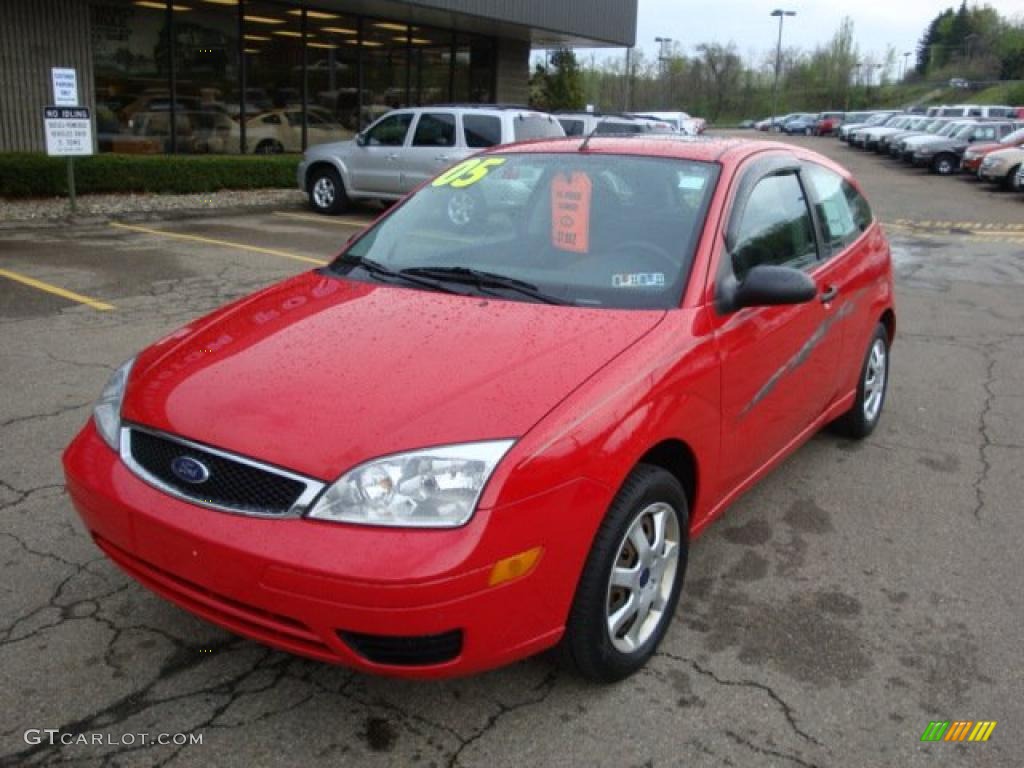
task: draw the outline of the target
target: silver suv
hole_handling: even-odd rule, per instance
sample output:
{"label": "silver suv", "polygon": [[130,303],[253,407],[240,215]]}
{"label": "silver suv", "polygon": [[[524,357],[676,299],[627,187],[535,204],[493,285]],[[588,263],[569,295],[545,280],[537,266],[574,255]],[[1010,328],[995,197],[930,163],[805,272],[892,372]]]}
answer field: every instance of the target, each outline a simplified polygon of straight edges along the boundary
{"label": "silver suv", "polygon": [[382,116],[352,140],[318,145],[308,149],[298,169],[298,186],[308,196],[312,209],[322,213],[341,213],[353,199],[397,200],[448,167],[487,147],[532,139],[561,137],[565,135],[560,123],[550,115],[520,107],[437,105],[395,110]]}

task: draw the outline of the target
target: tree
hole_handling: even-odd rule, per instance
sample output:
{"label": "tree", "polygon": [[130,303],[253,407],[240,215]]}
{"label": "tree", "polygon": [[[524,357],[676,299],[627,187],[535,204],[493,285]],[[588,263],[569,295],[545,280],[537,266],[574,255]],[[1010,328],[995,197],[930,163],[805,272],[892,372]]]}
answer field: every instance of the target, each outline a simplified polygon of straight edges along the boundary
{"label": "tree", "polygon": [[736,52],[735,44],[730,43],[727,47],[717,43],[705,43],[697,46],[697,52],[701,55],[700,63],[706,74],[706,80],[711,103],[709,117],[716,121],[722,113],[727,97],[737,91],[742,69],[742,61]]}
{"label": "tree", "polygon": [[581,109],[584,105],[584,97],[583,84],[577,60],[574,51],[567,49],[560,49],[551,56],[551,68],[544,71],[541,88],[543,105],[547,110],[570,109]]}

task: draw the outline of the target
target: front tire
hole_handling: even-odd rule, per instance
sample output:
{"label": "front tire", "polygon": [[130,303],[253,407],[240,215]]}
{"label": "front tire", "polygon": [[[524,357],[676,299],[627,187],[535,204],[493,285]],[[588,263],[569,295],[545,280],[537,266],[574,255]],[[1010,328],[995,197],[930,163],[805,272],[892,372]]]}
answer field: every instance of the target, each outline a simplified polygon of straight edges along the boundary
{"label": "front tire", "polygon": [[314,211],[324,214],[339,214],[348,208],[349,202],[342,180],[337,170],[332,167],[314,168],[309,176],[307,185],[309,202]]}
{"label": "front tire", "polygon": [[878,323],[870,340],[862,366],[855,400],[851,408],[834,423],[835,430],[844,436],[856,439],[863,439],[872,433],[880,420],[886,396],[889,376],[890,344],[887,330],[883,323]]}
{"label": "front tire", "polygon": [[632,471],[615,498],[598,531],[579,582],[563,640],[564,655],[582,676],[598,682],[613,683],[638,671],[655,652],[674,615],[685,574],[688,551],[688,505],[683,487],[672,474],[656,466],[641,464]]}
{"label": "front tire", "polygon": [[1005,189],[1012,191],[1021,191],[1022,188],[1018,180],[1018,174],[1021,166],[1019,165],[1012,168],[1006,176],[1004,177],[1002,185]]}

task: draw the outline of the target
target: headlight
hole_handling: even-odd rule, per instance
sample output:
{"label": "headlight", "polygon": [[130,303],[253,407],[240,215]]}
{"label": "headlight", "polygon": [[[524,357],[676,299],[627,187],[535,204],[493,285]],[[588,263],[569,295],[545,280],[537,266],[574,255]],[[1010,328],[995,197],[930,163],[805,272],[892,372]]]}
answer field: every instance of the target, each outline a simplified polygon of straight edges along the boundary
{"label": "headlight", "polygon": [[483,489],[498,463],[513,444],[512,439],[440,447],[414,451],[376,459],[354,468],[329,487],[308,515],[312,518],[340,522],[383,526],[445,528],[461,526],[471,518]]}
{"label": "headlight", "polygon": [[134,358],[125,363],[115,371],[108,381],[94,407],[93,416],[97,430],[106,443],[115,451],[119,451],[121,421],[120,416],[125,387],[130,371],[134,362]]}
{"label": "headlight", "polygon": [[926,157],[934,154],[934,150],[930,148],[923,147],[918,149],[916,154],[920,156]]}

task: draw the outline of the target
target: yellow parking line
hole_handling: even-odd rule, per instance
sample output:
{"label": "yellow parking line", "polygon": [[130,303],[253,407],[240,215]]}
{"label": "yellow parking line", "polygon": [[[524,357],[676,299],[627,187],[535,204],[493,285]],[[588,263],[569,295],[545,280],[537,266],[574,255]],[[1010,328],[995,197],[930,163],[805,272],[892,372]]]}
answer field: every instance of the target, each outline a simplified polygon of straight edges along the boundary
{"label": "yellow parking line", "polygon": [[129,230],[166,238],[200,242],[207,244],[254,252],[320,265],[326,265],[327,261],[280,250],[261,247],[247,244],[195,235],[165,231],[151,228],[114,222],[110,222],[110,226],[121,229]]}
{"label": "yellow parking line", "polygon": [[351,217],[333,217],[325,215],[316,215],[276,211],[272,214],[277,216],[340,226],[353,227],[353,226],[362,227],[369,225],[373,219],[372,217],[361,218]]}
{"label": "yellow parking line", "polygon": [[110,311],[116,309],[112,305],[27,276],[4,269],[0,269],[0,276],[40,290],[90,307],[99,311]]}

